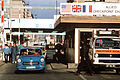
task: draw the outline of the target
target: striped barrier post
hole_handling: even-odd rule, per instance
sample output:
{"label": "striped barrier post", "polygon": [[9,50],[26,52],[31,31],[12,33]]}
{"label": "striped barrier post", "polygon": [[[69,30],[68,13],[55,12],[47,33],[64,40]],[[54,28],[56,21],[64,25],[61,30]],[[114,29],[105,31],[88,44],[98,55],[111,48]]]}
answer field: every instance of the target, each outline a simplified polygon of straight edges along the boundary
{"label": "striped barrier post", "polygon": [[2,35],[1,36],[3,44],[3,48],[4,46],[4,0],[2,0],[1,5],[1,11],[2,9],[1,14],[1,22],[2,26],[1,27],[1,31]]}
{"label": "striped barrier post", "polygon": [[[4,0],[2,0],[1,5],[1,26],[2,24],[1,29],[1,38],[2,44],[1,42],[2,46],[2,50],[4,47],[5,42],[4,39],[5,41],[4,36]],[[4,53],[2,56],[2,60],[4,60]]]}

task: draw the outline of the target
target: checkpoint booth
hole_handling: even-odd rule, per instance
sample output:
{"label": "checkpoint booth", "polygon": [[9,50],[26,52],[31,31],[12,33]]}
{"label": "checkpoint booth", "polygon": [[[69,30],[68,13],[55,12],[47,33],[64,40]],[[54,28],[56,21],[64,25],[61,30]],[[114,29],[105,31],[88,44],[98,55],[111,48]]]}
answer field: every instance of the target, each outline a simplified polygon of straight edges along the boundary
{"label": "checkpoint booth", "polygon": [[107,30],[111,29],[115,30],[116,29],[120,29],[120,13],[119,9],[120,5],[119,3],[110,3],[98,2],[100,3],[94,2],[87,2],[83,3],[62,3],[60,7],[60,11],[61,15],[59,19],[56,21],[55,26],[56,31],[57,29],[62,31],[66,31],[65,42],[66,49],[65,51],[68,64],[69,63],[73,63],[78,64],[80,61],[80,42],[84,36],[81,34],[86,33],[89,35],[86,37],[90,38],[93,37],[94,30],[99,29],[105,29],[103,30],[109,29]]}

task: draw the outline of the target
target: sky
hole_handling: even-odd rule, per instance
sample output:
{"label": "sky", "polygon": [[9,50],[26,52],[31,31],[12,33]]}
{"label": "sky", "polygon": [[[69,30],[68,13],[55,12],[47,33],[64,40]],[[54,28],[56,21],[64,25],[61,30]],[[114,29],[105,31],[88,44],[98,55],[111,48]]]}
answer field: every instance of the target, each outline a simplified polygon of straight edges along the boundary
{"label": "sky", "polygon": [[[37,9],[33,9],[28,11],[32,12],[35,18],[44,19],[53,19],[54,17],[54,15],[56,11],[54,10],[45,10]],[[26,3],[29,3],[30,6],[34,6],[39,7],[37,6],[44,7],[55,7],[56,5],[56,0],[25,0]],[[57,4],[59,8],[60,4],[60,3],[64,3],[67,1],[65,0],[57,0]],[[58,13],[59,15],[59,10],[57,11]]]}

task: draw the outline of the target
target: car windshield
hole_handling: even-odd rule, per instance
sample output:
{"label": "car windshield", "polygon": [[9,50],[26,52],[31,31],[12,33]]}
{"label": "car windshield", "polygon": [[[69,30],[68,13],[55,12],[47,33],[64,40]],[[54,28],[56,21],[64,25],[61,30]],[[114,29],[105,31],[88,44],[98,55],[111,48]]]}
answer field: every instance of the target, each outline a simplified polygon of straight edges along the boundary
{"label": "car windshield", "polygon": [[95,41],[95,48],[98,49],[120,49],[120,39],[118,38],[97,38]]}
{"label": "car windshield", "polygon": [[40,49],[23,49],[20,51],[20,55],[41,55],[42,54]]}

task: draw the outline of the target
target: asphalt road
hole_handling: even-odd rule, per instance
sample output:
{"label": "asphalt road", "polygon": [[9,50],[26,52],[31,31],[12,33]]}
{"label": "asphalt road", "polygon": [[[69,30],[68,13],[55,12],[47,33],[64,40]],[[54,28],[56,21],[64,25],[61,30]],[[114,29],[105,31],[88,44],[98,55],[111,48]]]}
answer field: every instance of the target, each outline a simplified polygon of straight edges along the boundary
{"label": "asphalt road", "polygon": [[20,74],[15,74],[16,65],[14,64],[9,63],[7,64],[6,64],[0,67],[0,80],[79,80],[79,77],[74,75],[74,74],[62,71],[56,70],[58,71],[50,69],[50,67],[51,66],[47,65],[47,71],[46,69],[45,73],[33,72],[24,72]]}
{"label": "asphalt road", "polygon": [[15,74],[16,66],[15,64],[7,63],[9,64],[5,64],[1,66],[0,67],[0,80],[120,80],[120,75],[115,73],[114,71],[108,71],[110,72],[106,71],[108,72],[103,72],[99,74],[95,74],[92,76],[87,75],[89,74],[83,73],[82,74],[77,76],[75,75],[74,74],[75,70],[71,69],[52,69],[50,65],[49,64],[45,67],[47,68],[45,72],[46,73],[32,72],[23,72],[19,74]]}

